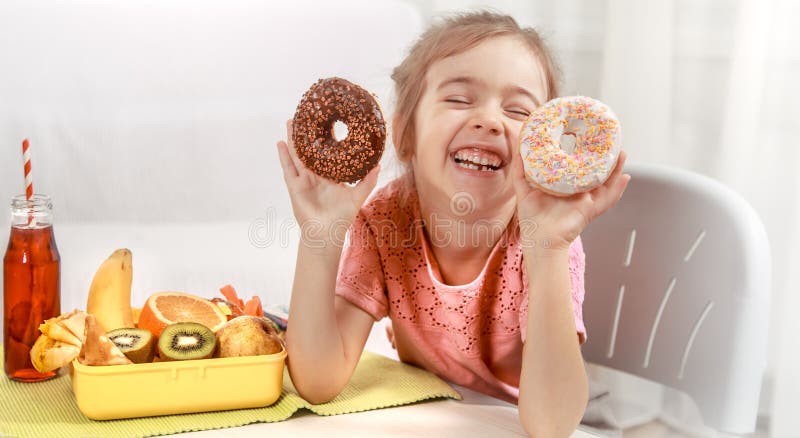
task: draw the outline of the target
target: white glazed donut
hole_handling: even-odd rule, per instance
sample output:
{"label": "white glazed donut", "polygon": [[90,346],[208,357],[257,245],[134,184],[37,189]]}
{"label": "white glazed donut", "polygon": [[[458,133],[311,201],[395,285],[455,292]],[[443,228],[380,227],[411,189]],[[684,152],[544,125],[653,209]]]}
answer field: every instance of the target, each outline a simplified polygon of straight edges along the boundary
{"label": "white glazed donut", "polygon": [[556,196],[566,196],[591,190],[605,182],[617,162],[621,145],[621,132],[620,123],[611,109],[606,105],[589,97],[579,96],[572,96],[550,100],[540,107],[524,122],[520,135],[520,153],[522,157],[526,178],[531,185]]}

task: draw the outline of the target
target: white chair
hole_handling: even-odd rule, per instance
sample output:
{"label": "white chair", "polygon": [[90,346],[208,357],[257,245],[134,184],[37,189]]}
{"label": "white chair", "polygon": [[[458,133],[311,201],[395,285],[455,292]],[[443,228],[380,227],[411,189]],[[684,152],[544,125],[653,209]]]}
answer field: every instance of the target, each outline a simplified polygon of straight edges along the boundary
{"label": "white chair", "polygon": [[690,172],[662,166],[632,164],[627,167],[632,179],[623,198],[616,207],[590,225],[582,236],[587,258],[584,316],[589,338],[582,350],[587,361],[646,378],[688,394],[697,404],[706,426],[729,433],[746,433],[754,431],[762,379],[766,364],[771,265],[769,247],[764,227],[752,208],[736,193],[714,180]]}

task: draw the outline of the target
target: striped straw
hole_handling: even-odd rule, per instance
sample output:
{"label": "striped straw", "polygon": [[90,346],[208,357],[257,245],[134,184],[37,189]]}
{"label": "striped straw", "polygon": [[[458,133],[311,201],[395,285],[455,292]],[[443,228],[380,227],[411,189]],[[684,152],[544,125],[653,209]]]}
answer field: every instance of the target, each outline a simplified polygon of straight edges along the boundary
{"label": "striped straw", "polygon": [[[30,202],[32,198],[33,194],[31,163],[30,145],[28,139],[23,139],[22,148],[24,163],[24,172],[26,191],[25,190],[26,199]],[[28,226],[35,226],[33,213],[28,215]]]}
{"label": "striped straw", "polygon": [[30,145],[28,139],[24,139],[22,144],[22,148],[24,161],[24,172],[26,191],[26,198],[29,202],[33,195],[32,175],[31,170],[31,164]]}

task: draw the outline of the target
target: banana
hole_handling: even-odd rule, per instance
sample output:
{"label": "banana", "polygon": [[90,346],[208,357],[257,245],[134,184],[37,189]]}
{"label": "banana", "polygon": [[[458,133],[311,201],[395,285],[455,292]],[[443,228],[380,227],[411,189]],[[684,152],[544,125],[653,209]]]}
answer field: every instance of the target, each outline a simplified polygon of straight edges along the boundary
{"label": "banana", "polygon": [[90,286],[86,311],[96,317],[98,323],[104,332],[124,327],[129,328],[134,327],[133,316],[130,302],[132,277],[132,252],[127,249],[117,249],[100,266],[96,272]]}

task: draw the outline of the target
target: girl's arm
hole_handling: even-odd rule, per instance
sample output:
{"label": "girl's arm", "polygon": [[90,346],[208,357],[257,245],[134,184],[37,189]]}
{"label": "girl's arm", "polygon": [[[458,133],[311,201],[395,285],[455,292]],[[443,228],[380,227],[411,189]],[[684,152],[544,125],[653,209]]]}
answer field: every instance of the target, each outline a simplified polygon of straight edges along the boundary
{"label": "girl's arm", "polygon": [[357,363],[373,322],[370,315],[344,300],[335,297],[336,278],[345,234],[369,194],[376,185],[379,168],[374,169],[354,187],[336,183],[318,176],[305,167],[298,158],[291,143],[292,128],[290,120],[287,124],[288,143],[280,141],[277,146],[284,178],[291,200],[293,212],[301,231],[290,309],[290,322],[287,328],[288,365],[293,384],[303,398],[315,404],[326,402],[339,394],[348,381]]}
{"label": "girl's arm", "polygon": [[588,384],[575,326],[570,289],[569,258],[568,250],[557,250],[525,248],[523,257],[529,280],[527,328],[519,390],[519,416],[524,429],[533,437],[567,437],[574,431],[582,416],[588,400]]}
{"label": "girl's arm", "polygon": [[360,357],[373,323],[372,316],[345,300],[334,295],[337,271],[341,249],[332,244],[329,248],[314,249],[301,242],[298,253],[290,307],[291,317],[287,329],[288,365],[293,384],[303,398],[314,404],[326,402],[337,396],[349,380]]}
{"label": "girl's arm", "polygon": [[532,189],[525,179],[522,161],[519,154],[514,154],[512,168],[524,261],[529,283],[527,328],[519,390],[519,412],[521,423],[529,435],[536,437],[568,437],[575,429],[585,410],[588,397],[588,385],[576,331],[571,301],[569,267],[569,246],[590,222],[613,206],[621,197],[630,179],[623,171],[626,154],[622,151],[615,169],[604,184],[592,191],[562,198],[548,195],[538,190]]}

